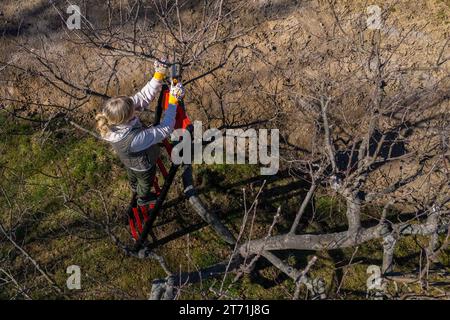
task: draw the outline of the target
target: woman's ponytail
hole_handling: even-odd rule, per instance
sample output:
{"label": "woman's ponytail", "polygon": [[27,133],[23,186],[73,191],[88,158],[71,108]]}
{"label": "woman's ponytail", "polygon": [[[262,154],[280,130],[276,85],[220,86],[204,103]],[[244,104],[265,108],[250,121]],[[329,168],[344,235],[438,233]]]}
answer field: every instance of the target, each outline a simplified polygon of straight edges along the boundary
{"label": "woman's ponytail", "polygon": [[96,123],[97,121],[96,125],[97,129],[102,137],[105,137],[109,130],[109,124],[108,119],[104,113],[98,113],[95,117]]}

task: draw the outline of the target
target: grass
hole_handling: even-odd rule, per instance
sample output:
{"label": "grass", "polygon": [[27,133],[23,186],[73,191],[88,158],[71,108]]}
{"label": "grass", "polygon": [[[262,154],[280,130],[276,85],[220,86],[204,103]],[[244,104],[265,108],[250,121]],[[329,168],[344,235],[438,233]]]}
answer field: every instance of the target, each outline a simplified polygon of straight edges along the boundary
{"label": "grass", "polygon": [[438,2],[443,4],[447,6],[448,7],[450,7],[450,0],[438,0]]}
{"label": "grass", "polygon": [[335,197],[324,195],[326,196],[317,196],[315,199],[315,215],[317,221],[326,221],[329,227],[334,228],[344,225],[346,223],[345,206],[345,202],[341,199]]}
{"label": "grass", "polygon": [[[116,209],[124,204],[129,194],[125,173],[117,166],[118,162],[107,146],[89,137],[79,136],[75,133],[66,131],[43,139],[40,129],[27,122],[11,121],[2,115],[0,121],[3,138],[0,142],[1,162],[7,169],[2,171],[1,186],[9,198],[9,203],[2,194],[0,204],[0,217],[5,223],[17,222],[13,213],[24,212],[17,237],[25,240],[24,247],[52,277],[60,287],[64,288],[68,275],[65,271],[70,264],[79,265],[82,271],[82,291],[66,291],[69,297],[78,299],[147,298],[151,280],[166,276],[158,263],[126,257],[97,226],[88,223],[79,213],[69,209],[64,203],[63,193],[67,197],[81,202],[84,210],[100,221],[105,219],[104,203],[96,190],[100,190],[106,200],[112,220],[117,218]],[[227,220],[237,233],[242,219],[242,187],[246,187],[247,201],[252,202],[263,181],[246,184],[241,182],[259,175],[259,167],[252,165],[196,165],[194,169],[196,184],[208,192],[201,194],[212,207],[219,209],[230,208],[235,212]],[[319,258],[310,275],[325,279],[329,293],[337,291],[336,277],[339,272],[345,272],[340,291],[349,297],[360,298],[358,294],[365,291],[367,277],[366,270],[369,265],[381,263],[380,241],[373,241],[360,246],[350,267],[344,267],[354,253],[354,248],[329,252],[316,252]],[[230,249],[208,226],[200,230],[172,241],[157,250],[168,262],[170,268],[175,271],[202,268],[227,259]],[[254,228],[254,237],[264,235],[278,206],[282,207],[283,216],[287,221],[280,221],[280,231],[298,208],[301,194],[291,194],[293,179],[281,179],[277,181],[268,181],[262,197],[267,203],[261,201]],[[296,284],[271,266],[265,266],[259,272],[260,277],[245,275],[240,283],[231,285],[229,292],[230,296],[258,299],[284,299],[294,292]],[[43,289],[34,290],[33,298],[58,298],[48,287],[42,277],[26,278],[22,275],[32,272],[34,268],[19,255],[9,255],[9,247],[0,245],[0,259],[6,259],[19,279]],[[315,198],[315,218],[333,229],[345,224],[345,203],[338,198],[322,195]],[[418,264],[418,256],[410,253],[418,253],[425,242],[421,239],[409,237],[401,240],[396,249],[397,271],[410,271]],[[284,257],[291,266],[302,269],[312,256],[312,252],[290,252]],[[222,279],[212,279],[193,286],[191,292],[183,294],[182,298],[205,298],[199,291],[212,285],[218,290]],[[123,225],[117,225],[115,231],[123,241],[129,241],[129,236]],[[14,294],[14,287],[6,287],[0,294],[0,298],[6,298]],[[178,225],[171,223],[161,231],[167,234],[179,229]],[[443,265],[449,265],[449,255],[447,251],[440,259]],[[170,197],[178,197],[181,188],[173,187]],[[224,284],[227,289],[233,276],[228,276]],[[304,230],[308,232],[318,231],[313,228]],[[212,297],[212,293],[207,291],[206,296]],[[193,221],[199,218],[192,214]],[[303,287],[302,297],[306,294]]]}
{"label": "grass", "polygon": [[108,174],[111,170],[112,164],[114,161],[110,150],[103,144],[93,138],[89,137],[90,138],[84,139],[73,146],[67,155],[66,162],[69,169],[69,177],[90,187],[95,187],[103,183],[108,176]]}
{"label": "grass", "polygon": [[450,19],[448,13],[449,13],[448,9],[445,9],[443,8],[438,11],[437,16],[438,21],[442,22],[442,23],[446,24],[450,23]]}

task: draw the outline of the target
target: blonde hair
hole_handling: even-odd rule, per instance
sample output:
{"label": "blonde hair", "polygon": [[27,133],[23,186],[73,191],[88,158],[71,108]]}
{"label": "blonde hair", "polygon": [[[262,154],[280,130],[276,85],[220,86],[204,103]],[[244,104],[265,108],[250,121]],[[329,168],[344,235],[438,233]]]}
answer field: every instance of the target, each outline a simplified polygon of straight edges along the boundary
{"label": "blonde hair", "polygon": [[134,105],[133,101],[130,97],[124,96],[120,96],[109,99],[103,109],[102,113],[97,114],[95,118],[97,122],[97,129],[103,138],[109,131],[112,125],[118,125],[123,124],[129,121],[132,117],[134,113]]}

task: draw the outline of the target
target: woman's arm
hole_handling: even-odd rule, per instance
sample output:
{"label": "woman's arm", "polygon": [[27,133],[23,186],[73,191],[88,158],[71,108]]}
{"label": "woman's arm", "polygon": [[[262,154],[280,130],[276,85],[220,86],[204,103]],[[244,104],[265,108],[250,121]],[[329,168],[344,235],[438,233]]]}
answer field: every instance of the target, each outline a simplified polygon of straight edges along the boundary
{"label": "woman's arm", "polygon": [[157,76],[157,71],[154,76],[138,93],[131,97],[134,103],[135,108],[138,112],[148,108],[148,106],[153,99],[158,95],[161,89],[162,85],[162,77],[160,80]]}
{"label": "woman's arm", "polygon": [[165,112],[162,120],[160,124],[156,126],[151,127],[141,131],[133,140],[131,144],[130,151],[133,152],[138,152],[146,149],[153,145],[158,143],[170,136],[174,129],[177,107],[178,100],[184,98],[184,88],[180,82],[177,86],[173,86],[172,85],[168,103],[168,107]]}
{"label": "woman's arm", "polygon": [[156,126],[153,126],[141,131],[133,140],[131,144],[130,151],[133,152],[138,152],[146,149],[153,145],[158,143],[170,136],[173,131],[175,123],[176,111],[177,106],[174,104],[169,104],[164,114],[164,116],[160,124]]}
{"label": "woman's arm", "polygon": [[150,103],[156,96],[160,92],[167,68],[167,65],[163,62],[159,62],[157,59],[154,64],[155,72],[153,77],[144,87],[141,91],[131,97],[134,103],[135,108],[138,112],[148,108],[148,106]]}

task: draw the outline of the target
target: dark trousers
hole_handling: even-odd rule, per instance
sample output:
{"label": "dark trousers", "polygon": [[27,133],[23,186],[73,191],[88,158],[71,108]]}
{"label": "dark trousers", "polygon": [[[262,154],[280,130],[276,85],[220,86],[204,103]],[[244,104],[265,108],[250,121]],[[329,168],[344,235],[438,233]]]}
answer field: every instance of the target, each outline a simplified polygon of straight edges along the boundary
{"label": "dark trousers", "polygon": [[152,202],[156,200],[156,194],[150,191],[153,185],[154,178],[156,171],[156,166],[153,166],[152,169],[143,172],[139,171],[135,171],[127,168],[127,172],[129,181],[132,191],[137,193],[137,204],[140,206],[147,205]]}

